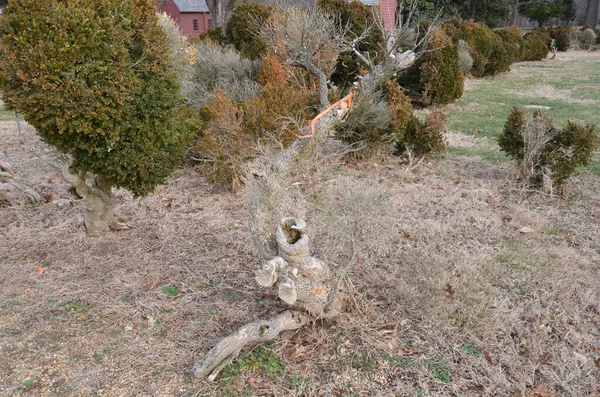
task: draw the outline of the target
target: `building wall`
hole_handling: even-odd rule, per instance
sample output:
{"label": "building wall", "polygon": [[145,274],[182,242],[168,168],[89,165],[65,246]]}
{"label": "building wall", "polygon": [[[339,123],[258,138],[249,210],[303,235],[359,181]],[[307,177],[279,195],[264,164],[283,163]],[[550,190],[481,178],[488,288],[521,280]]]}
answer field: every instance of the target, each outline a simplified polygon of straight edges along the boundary
{"label": "building wall", "polygon": [[[179,17],[179,24],[182,32],[185,36],[190,37],[196,38],[202,33],[206,32],[209,28],[209,22],[211,19],[210,13],[181,13]],[[194,20],[198,20],[198,30],[194,30]]]}
{"label": "building wall", "polygon": [[159,10],[166,13],[168,15],[174,20],[179,23],[179,20],[180,12],[178,8],[173,1],[174,0],[168,0],[162,4],[159,5]]}
{"label": "building wall", "polygon": [[396,8],[397,4],[396,0],[379,0],[379,7],[383,17],[385,24],[386,30],[390,31],[395,28],[395,22]]}

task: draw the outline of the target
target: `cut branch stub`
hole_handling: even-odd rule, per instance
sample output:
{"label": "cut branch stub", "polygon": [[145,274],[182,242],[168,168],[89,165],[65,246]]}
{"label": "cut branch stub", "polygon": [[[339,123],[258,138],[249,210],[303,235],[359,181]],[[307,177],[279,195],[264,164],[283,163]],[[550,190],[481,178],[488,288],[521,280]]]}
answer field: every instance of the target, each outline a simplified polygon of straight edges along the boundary
{"label": "cut branch stub", "polygon": [[[303,220],[290,217],[285,217],[280,220],[275,234],[279,256],[263,264],[262,268],[256,271],[256,281],[261,285],[267,287],[278,285],[278,296],[286,303],[307,311],[313,316],[331,318],[336,317],[339,313],[339,294],[332,294],[334,286],[333,274],[324,262],[310,255],[309,237],[306,233],[306,224]],[[331,296],[335,302],[331,302]]]}

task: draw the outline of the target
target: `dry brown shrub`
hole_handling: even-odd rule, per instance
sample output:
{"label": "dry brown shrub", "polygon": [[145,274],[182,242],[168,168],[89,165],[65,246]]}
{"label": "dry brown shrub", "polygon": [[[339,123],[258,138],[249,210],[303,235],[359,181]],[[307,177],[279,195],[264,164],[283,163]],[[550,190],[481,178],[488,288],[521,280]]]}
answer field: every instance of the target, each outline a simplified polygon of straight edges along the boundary
{"label": "dry brown shrub", "polygon": [[277,147],[286,146],[295,139],[294,133],[299,134],[298,126],[305,126],[316,113],[318,99],[313,81],[309,76],[286,65],[276,56],[271,53],[265,57],[257,77],[262,87],[258,95],[242,102],[236,102],[223,91],[217,90],[213,96],[213,101],[205,108],[207,115],[204,137],[194,147],[195,158],[202,157],[201,172],[207,175],[210,181],[221,187],[240,188],[244,183],[247,163],[255,157],[258,144]]}

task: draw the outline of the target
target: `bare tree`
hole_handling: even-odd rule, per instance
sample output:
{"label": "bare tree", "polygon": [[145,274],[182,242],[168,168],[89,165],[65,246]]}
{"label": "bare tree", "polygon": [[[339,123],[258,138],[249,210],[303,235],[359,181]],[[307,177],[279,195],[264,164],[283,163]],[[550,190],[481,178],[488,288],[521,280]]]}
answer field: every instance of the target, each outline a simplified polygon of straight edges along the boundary
{"label": "bare tree", "polygon": [[[301,68],[319,79],[319,90],[322,112],[309,127],[303,129],[298,139],[285,149],[257,157],[247,177],[247,190],[251,209],[250,224],[254,244],[266,261],[256,272],[256,282],[262,286],[277,288],[278,296],[292,308],[269,320],[260,320],[242,327],[235,333],[223,339],[194,365],[194,374],[213,380],[224,367],[235,358],[245,345],[276,338],[280,332],[299,328],[307,323],[309,319],[321,318],[334,319],[340,314],[343,295],[343,278],[352,268],[356,260],[358,234],[352,233],[352,245],[348,263],[341,274],[336,275],[325,262],[311,255],[306,223],[301,219],[280,213],[289,206],[290,171],[307,165],[301,161],[310,161],[310,154],[328,138],[333,125],[345,116],[355,93],[351,92],[347,97],[330,106],[328,98],[328,78],[332,72],[340,51],[353,51],[369,70],[357,86],[357,95],[361,95],[361,90],[374,91],[384,82],[403,69],[408,68],[424,50],[430,29],[422,33],[409,27],[417,6],[411,6],[406,20],[400,22],[395,30],[387,33],[382,49],[385,55],[383,61],[377,64],[366,55],[357,50],[359,42],[367,37],[368,31],[351,37],[347,28],[336,26],[334,20],[315,9],[306,10],[295,7],[284,9],[277,13],[262,27],[260,34],[265,42],[289,65]],[[356,231],[361,229],[357,221],[347,227]],[[379,21],[373,28],[384,29],[383,21]],[[273,222],[277,227],[273,233]]]}
{"label": "bare tree", "polygon": [[206,3],[212,18],[215,27],[221,27],[223,36],[225,35],[227,22],[230,18],[239,0],[206,0]]}
{"label": "bare tree", "polygon": [[[398,13],[398,17],[395,29],[391,30],[386,30],[382,15],[374,13],[375,25],[370,27],[359,35],[353,35],[346,29],[338,29],[336,38],[340,44],[340,50],[353,52],[369,71],[362,78],[358,88],[370,91],[377,89],[382,83],[390,79],[403,70],[408,68],[426,51],[429,35],[435,26],[436,17],[423,33],[419,24],[413,20],[418,6],[418,1],[410,2],[407,7],[403,0],[398,3],[398,9],[407,11]],[[383,54],[381,62],[377,63],[366,54],[359,51],[358,46],[369,34],[369,29],[379,29],[385,38],[381,46]]]}
{"label": "bare tree", "polygon": [[339,45],[334,39],[336,35],[336,27],[334,21],[314,8],[304,9],[297,7],[292,7],[280,10],[260,28],[260,35],[267,45],[290,66],[302,68],[319,79],[319,91],[321,107],[326,109],[330,104],[328,98],[328,79],[334,69],[340,50]]}

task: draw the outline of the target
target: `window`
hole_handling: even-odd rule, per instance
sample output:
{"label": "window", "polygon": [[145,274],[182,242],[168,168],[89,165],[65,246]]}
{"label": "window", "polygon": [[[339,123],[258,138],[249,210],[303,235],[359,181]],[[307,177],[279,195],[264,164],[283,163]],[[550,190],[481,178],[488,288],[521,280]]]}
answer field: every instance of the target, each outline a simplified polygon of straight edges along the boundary
{"label": "window", "polygon": [[199,29],[198,21],[199,20],[195,19],[193,21],[193,29],[194,31],[198,31]]}
{"label": "window", "polygon": [[215,28],[215,25],[212,19],[208,19],[208,26],[210,29]]}

